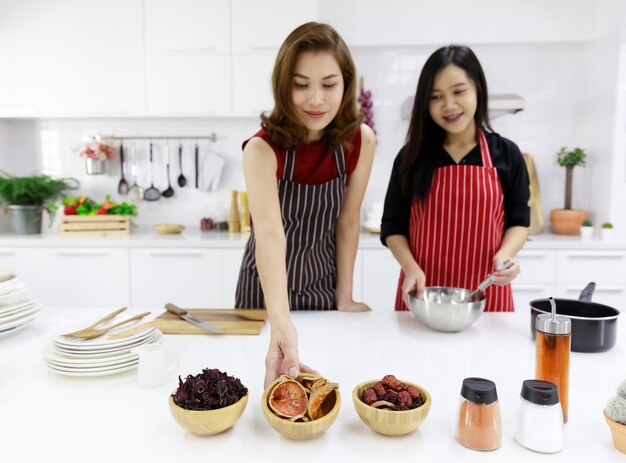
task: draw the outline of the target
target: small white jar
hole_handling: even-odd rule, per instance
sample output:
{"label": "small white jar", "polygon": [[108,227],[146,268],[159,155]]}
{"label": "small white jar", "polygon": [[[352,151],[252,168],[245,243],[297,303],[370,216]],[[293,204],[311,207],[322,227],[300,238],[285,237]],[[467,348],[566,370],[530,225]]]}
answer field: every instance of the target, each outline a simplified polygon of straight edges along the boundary
{"label": "small white jar", "polygon": [[542,453],[556,453],[563,449],[563,414],[559,399],[557,386],[553,383],[540,380],[525,380],[522,386],[515,439],[518,444],[531,450]]}

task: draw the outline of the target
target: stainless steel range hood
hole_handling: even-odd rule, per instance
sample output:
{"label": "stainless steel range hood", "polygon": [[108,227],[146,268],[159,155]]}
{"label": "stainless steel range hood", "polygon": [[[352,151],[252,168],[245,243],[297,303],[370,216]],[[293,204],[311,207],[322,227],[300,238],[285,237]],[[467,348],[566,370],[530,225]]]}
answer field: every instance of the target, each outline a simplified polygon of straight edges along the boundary
{"label": "stainless steel range hood", "polygon": [[[522,97],[514,94],[492,94],[489,96],[488,107],[489,115],[490,119],[495,119],[506,114],[514,114],[524,109],[525,101]],[[401,105],[401,119],[406,120],[410,119],[410,117],[413,105],[414,97],[410,95]]]}

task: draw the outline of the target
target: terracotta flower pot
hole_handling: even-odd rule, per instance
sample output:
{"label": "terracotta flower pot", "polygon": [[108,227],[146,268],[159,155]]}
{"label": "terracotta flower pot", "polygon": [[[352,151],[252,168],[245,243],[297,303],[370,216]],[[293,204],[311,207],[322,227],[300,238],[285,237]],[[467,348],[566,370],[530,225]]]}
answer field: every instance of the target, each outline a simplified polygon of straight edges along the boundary
{"label": "terracotta flower pot", "polygon": [[552,209],[550,215],[550,220],[553,233],[564,235],[580,235],[580,228],[587,215],[587,211],[564,209]]}
{"label": "terracotta flower pot", "polygon": [[608,417],[604,411],[604,417],[610,428],[614,444],[615,447],[621,452],[626,454],[626,425],[617,422]]}

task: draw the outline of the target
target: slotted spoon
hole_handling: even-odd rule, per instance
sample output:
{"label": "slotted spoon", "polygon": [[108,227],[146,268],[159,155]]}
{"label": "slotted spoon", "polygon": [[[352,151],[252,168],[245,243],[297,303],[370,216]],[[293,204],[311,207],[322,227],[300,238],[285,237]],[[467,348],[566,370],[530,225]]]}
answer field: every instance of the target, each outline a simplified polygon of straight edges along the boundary
{"label": "slotted spoon", "polygon": [[155,201],[159,199],[161,195],[158,189],[154,187],[153,178],[153,145],[151,142],[149,146],[150,160],[150,165],[151,175],[150,173],[151,181],[151,186],[144,191],[144,199],[148,201]]}

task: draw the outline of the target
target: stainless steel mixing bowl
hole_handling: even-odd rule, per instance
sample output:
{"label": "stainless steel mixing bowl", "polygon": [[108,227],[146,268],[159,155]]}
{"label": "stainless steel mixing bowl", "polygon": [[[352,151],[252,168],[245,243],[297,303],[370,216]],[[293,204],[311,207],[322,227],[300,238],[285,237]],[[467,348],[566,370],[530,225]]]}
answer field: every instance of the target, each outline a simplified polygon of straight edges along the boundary
{"label": "stainless steel mixing bowl", "polygon": [[483,293],[476,294],[469,302],[463,302],[472,291],[468,289],[444,287],[426,287],[422,298],[417,298],[414,294],[409,296],[409,308],[422,323],[434,330],[446,332],[454,332],[461,331],[475,322],[483,312],[486,299]]}

